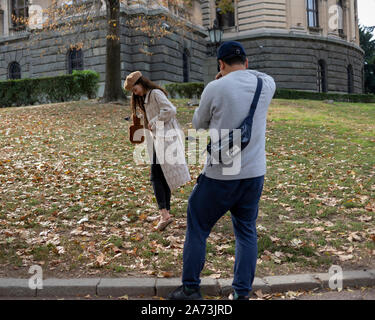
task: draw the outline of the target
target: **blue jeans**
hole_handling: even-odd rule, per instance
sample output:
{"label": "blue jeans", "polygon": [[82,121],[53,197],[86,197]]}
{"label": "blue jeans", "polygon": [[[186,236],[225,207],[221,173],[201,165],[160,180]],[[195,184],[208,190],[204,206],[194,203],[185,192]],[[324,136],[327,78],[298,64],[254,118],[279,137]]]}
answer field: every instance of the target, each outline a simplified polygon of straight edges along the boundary
{"label": "blue jeans", "polygon": [[257,242],[256,221],[258,214],[258,205],[263,188],[264,176],[254,178],[235,180],[218,180],[209,178],[202,174],[198,178],[195,186],[189,198],[187,213],[187,227],[183,255],[183,267],[182,280],[183,284],[189,287],[199,287],[200,283],[200,274],[204,266],[206,250],[206,241],[213,227],[220,218],[230,209],[236,242],[233,287],[238,295],[248,295],[252,288],[255,273],[257,257]]}

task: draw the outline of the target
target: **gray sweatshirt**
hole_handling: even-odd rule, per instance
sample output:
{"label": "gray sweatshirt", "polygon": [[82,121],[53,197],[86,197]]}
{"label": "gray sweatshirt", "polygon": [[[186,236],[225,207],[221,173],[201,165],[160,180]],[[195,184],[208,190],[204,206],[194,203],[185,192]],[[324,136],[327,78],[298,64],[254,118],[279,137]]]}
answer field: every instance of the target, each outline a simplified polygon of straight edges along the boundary
{"label": "gray sweatshirt", "polygon": [[249,113],[252,100],[254,96],[257,84],[257,77],[261,77],[263,81],[263,87],[253,119],[252,133],[250,143],[242,152],[238,162],[237,169],[234,169],[234,165],[210,164],[209,154],[203,171],[207,177],[222,180],[231,180],[258,177],[266,174],[265,137],[267,111],[275,91],[276,87],[274,79],[266,74],[251,70],[238,70],[230,73],[220,79],[210,82],[205,88],[202,94],[199,107],[195,111],[192,122],[195,129],[215,129],[220,131],[222,129],[233,129],[238,128]]}

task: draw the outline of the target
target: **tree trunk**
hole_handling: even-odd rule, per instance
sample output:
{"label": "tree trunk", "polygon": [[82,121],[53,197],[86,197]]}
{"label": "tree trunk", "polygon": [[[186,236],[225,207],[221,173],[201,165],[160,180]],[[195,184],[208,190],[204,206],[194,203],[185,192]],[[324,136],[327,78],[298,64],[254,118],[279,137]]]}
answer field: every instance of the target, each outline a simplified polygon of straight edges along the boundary
{"label": "tree trunk", "polygon": [[120,25],[119,21],[120,11],[120,0],[106,0],[107,10],[107,21],[108,25],[106,43],[106,62],[105,85],[103,100],[105,102],[125,100],[126,98],[121,86],[121,78],[120,39]]}

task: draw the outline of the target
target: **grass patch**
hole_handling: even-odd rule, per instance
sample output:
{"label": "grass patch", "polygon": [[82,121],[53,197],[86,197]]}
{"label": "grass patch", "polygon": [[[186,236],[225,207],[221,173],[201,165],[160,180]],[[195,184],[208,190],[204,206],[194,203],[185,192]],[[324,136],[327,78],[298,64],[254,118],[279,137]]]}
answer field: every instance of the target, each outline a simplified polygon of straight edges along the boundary
{"label": "grass patch", "polygon": [[[26,266],[45,261],[44,268],[51,268],[51,272],[91,274],[95,275],[108,273],[168,276],[180,276],[186,223],[187,201],[203,163],[188,166],[193,180],[172,194],[172,211],[175,221],[164,234],[153,231],[157,221],[151,222],[146,219],[158,213],[149,177],[149,164],[136,165],[133,160],[134,147],[128,142],[128,122],[122,120],[131,113],[128,107],[109,104],[98,104],[93,100],[28,108],[0,108],[0,263],[6,276],[8,268]],[[373,263],[375,204],[375,104],[340,103],[328,104],[321,101],[274,99],[269,109],[266,140],[267,172],[258,221],[258,275],[327,271],[332,264],[349,265]],[[207,257],[204,275],[220,274],[228,277],[232,275],[235,246],[231,218],[228,212],[214,228],[207,244]],[[173,100],[177,107],[179,121],[185,133],[192,127],[191,121],[195,108],[186,106],[187,100]],[[340,261],[352,253],[352,258]]]}

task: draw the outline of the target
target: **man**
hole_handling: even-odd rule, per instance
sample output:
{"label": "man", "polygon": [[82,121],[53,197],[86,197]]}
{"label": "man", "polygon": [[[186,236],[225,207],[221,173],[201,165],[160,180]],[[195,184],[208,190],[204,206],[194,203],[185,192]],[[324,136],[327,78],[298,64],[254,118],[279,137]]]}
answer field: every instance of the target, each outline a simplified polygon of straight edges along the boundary
{"label": "man", "polygon": [[275,83],[273,78],[263,73],[248,69],[248,62],[244,48],[239,42],[230,41],[223,43],[219,48],[217,54],[220,71],[214,80],[207,85],[202,94],[199,107],[195,111],[193,118],[193,126],[197,129],[210,129],[210,135],[213,130],[232,129],[238,128],[249,113],[251,103],[254,97],[257,85],[257,76],[263,80],[263,86],[253,119],[252,132],[250,143],[242,150],[240,162],[241,168],[232,175],[224,174],[226,165],[219,163],[214,164],[209,159],[200,175],[189,199],[187,213],[187,226],[183,257],[182,286],[178,288],[169,295],[168,299],[201,299],[200,286],[200,274],[204,266],[206,249],[206,240],[216,222],[229,210],[231,214],[236,241],[233,287],[234,291],[234,299],[248,299],[255,273],[257,257],[257,244],[256,221],[258,213],[258,204],[263,188],[264,176],[266,172],[265,139],[267,110],[275,91]]}

